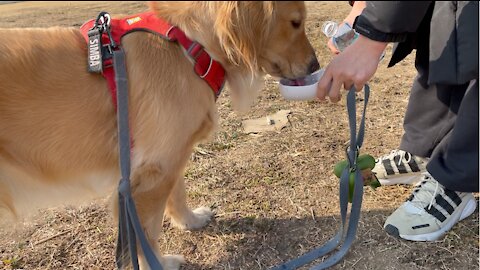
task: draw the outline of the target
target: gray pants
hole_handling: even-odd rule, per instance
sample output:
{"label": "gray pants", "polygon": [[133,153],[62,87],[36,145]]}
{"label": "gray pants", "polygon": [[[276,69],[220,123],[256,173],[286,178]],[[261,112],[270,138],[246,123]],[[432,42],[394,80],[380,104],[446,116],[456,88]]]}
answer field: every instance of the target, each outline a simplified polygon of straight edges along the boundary
{"label": "gray pants", "polygon": [[427,166],[427,170],[434,178],[448,189],[463,192],[479,192],[479,120],[478,116],[479,110],[479,85],[477,79],[462,85],[428,85],[428,60],[421,52],[417,50],[416,65],[418,74],[412,87],[404,122],[404,134],[399,148],[418,156],[431,158]]}

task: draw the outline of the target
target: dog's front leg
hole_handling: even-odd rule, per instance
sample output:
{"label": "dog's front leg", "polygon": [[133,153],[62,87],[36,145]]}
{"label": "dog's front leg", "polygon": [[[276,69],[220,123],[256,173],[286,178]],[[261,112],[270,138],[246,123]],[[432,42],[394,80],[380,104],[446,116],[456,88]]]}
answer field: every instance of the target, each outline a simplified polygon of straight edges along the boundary
{"label": "dog's front leg", "polygon": [[[157,165],[142,165],[134,171],[132,182],[132,195],[136,206],[140,221],[150,245],[156,254],[160,261],[164,270],[178,270],[181,264],[186,263],[182,255],[167,255],[161,256],[159,247],[157,242],[162,229],[163,219],[166,203],[170,193],[175,185],[175,181],[179,176],[172,176],[166,173]],[[139,252],[139,264],[141,270],[149,269],[140,247]]]}
{"label": "dog's front leg", "polygon": [[184,179],[185,178],[181,177],[176,182],[171,193],[170,194],[167,203],[166,213],[171,219],[173,225],[178,228],[185,230],[194,230],[202,228],[207,225],[213,215],[213,213],[210,208],[206,207],[201,207],[197,208],[192,211],[187,205],[186,200],[186,191]]}

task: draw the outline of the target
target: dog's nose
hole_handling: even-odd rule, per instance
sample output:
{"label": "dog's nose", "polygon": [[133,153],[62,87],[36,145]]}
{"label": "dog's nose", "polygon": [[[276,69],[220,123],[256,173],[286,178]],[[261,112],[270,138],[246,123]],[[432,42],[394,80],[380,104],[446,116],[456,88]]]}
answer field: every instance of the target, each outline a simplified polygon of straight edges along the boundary
{"label": "dog's nose", "polygon": [[317,59],[315,57],[310,63],[308,69],[308,71],[310,74],[320,69],[320,65]]}

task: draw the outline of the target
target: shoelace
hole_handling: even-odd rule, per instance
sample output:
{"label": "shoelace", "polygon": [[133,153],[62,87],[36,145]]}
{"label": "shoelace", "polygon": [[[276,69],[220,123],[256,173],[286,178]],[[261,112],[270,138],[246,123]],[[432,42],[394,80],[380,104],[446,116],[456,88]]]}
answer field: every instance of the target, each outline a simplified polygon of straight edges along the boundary
{"label": "shoelace", "polygon": [[[393,160],[395,156],[400,156],[400,158],[397,165],[398,167],[402,162],[402,160],[405,160],[406,163],[409,163],[411,161],[412,157],[412,155],[408,152],[402,150],[396,149],[397,150],[392,150],[390,154],[380,157],[379,160],[380,162],[387,159]],[[405,157],[408,156],[408,158]]]}
{"label": "shoelace", "polygon": [[424,173],[424,180],[418,185],[414,188],[413,194],[413,198],[411,201],[411,203],[417,206],[421,206],[418,208],[424,208],[427,201],[429,201],[428,208],[429,210],[435,202],[435,198],[437,194],[445,194],[443,187],[427,173]]}

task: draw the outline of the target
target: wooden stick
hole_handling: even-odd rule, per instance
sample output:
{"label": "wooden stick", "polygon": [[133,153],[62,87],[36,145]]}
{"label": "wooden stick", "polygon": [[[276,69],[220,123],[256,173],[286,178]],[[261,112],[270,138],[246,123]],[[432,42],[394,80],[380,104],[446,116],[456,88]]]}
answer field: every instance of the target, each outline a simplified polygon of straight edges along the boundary
{"label": "wooden stick", "polygon": [[54,235],[39,241],[34,244],[34,245],[38,245],[44,243],[53,239],[57,237],[65,234],[70,232],[71,230],[72,229],[62,232],[58,233]]}

